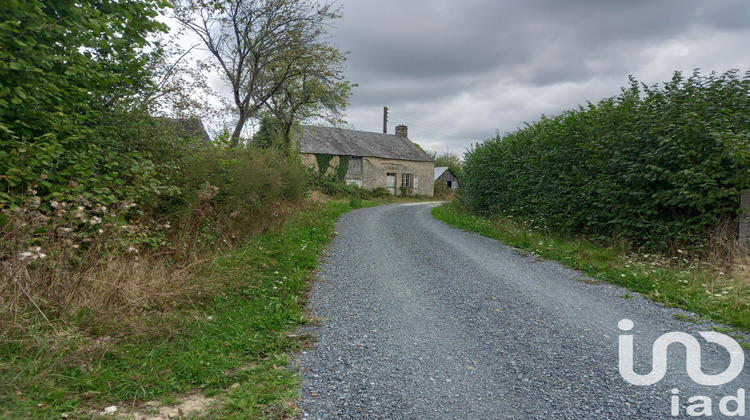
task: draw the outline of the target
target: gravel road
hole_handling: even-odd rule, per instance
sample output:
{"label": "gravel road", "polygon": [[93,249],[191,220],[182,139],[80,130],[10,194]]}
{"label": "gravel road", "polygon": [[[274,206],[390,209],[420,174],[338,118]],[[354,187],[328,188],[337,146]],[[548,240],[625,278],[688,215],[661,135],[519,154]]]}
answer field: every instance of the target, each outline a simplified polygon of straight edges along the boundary
{"label": "gravel road", "polygon": [[[749,366],[736,379],[722,386],[702,386],[686,375],[685,346],[669,345],[668,372],[662,380],[649,386],[630,385],[618,372],[618,336],[631,333],[635,343],[635,371],[644,375],[651,370],[652,345],[659,335],[678,330],[696,336],[702,347],[701,364],[704,374],[719,374],[729,366],[730,354],[719,345],[705,342],[697,332],[711,330],[711,325],[680,322],[673,316],[681,311],[658,306],[630,291],[631,298],[623,298],[627,290],[609,285],[584,283],[582,274],[552,262],[528,256],[491,239],[455,229],[431,217],[432,202],[360,209],[346,214],[337,225],[338,235],[330,246],[311,294],[310,311],[322,321],[304,329],[318,338],[316,344],[295,359],[302,378],[300,406],[304,411],[303,418],[334,419],[386,418],[391,419],[624,419],[689,418],[688,405],[694,414],[711,412],[716,419],[740,410],[745,404],[723,399],[750,385]],[[627,333],[618,329],[618,321],[631,319],[635,327]],[[671,409],[678,409],[678,416],[671,416]]]}

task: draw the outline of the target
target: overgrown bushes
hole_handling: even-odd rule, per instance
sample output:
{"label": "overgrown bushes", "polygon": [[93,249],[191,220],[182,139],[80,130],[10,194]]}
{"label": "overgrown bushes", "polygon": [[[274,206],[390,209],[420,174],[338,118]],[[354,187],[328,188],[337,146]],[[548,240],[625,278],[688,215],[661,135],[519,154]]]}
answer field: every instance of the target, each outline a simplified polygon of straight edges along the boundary
{"label": "overgrown bushes", "polygon": [[531,124],[517,132],[494,138],[472,148],[466,155],[461,193],[463,202],[474,211],[497,213],[533,220],[534,224],[573,234],[589,234],[602,238],[621,238],[636,245],[665,251],[677,246],[700,250],[705,249],[711,228],[721,221],[735,218],[739,208],[738,198],[741,191],[750,185],[750,71],[741,77],[736,70],[719,74],[701,75],[697,70],[688,78],[677,72],[671,81],[659,86],[645,86],[631,78],[630,86],[617,96]]}
{"label": "overgrown bushes", "polygon": [[305,169],[275,154],[249,149],[230,149],[209,146],[195,149],[178,149],[170,176],[175,185],[160,195],[146,198],[137,196],[112,204],[90,189],[84,189],[70,201],[59,201],[38,195],[38,191],[30,190],[17,206],[3,210],[4,223],[0,224],[0,274],[4,280],[0,284],[0,332],[21,325],[23,319],[63,320],[84,312],[102,314],[161,307],[191,295],[204,286],[194,281],[195,263],[213,252],[277,224],[305,192]]}

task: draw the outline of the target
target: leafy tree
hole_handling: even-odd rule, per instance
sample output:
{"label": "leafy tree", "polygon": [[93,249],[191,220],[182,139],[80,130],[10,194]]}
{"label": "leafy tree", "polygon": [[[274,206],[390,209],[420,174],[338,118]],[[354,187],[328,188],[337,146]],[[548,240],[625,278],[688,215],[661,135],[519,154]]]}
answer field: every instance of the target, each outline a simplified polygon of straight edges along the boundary
{"label": "leafy tree", "polygon": [[342,75],[345,55],[333,47],[322,44],[311,45],[311,50],[305,59],[299,60],[294,71],[295,77],[290,77],[270,99],[268,106],[271,113],[281,125],[281,136],[283,140],[283,154],[289,157],[291,145],[291,132],[295,123],[301,122],[315,118],[323,120],[334,125],[340,124],[343,120],[343,112],[348,105],[353,85],[344,79]]}
{"label": "leafy tree", "polygon": [[252,138],[251,145],[258,148],[268,150],[273,150],[280,151],[283,147],[283,124],[276,118],[272,116],[266,116],[261,119],[259,128]]}
{"label": "leafy tree", "polygon": [[188,30],[197,35],[214,58],[220,73],[232,89],[232,98],[238,113],[238,120],[232,135],[232,147],[239,143],[243,128],[248,119],[256,116],[261,109],[292,80],[299,80],[308,64],[317,58],[311,54],[317,49],[313,46],[323,45],[328,22],[341,16],[331,3],[320,4],[309,0],[223,0],[207,2],[203,0],[177,0],[175,16]]}

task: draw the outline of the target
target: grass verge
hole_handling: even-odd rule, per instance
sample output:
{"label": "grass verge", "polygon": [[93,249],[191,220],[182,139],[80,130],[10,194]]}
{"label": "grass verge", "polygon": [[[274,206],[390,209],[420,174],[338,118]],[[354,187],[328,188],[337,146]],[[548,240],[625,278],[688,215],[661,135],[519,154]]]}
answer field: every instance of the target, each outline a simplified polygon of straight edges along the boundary
{"label": "grass verge", "polygon": [[119,413],[144,409],[143,402],[157,399],[167,404],[184,394],[198,392],[208,397],[215,396],[219,402],[203,414],[215,418],[280,418],[294,413],[298,377],[286,367],[290,353],[304,345],[306,338],[291,334],[294,328],[305,321],[304,305],[309,280],[315,271],[319,257],[334,234],[334,225],[341,215],[352,208],[346,201],[309,205],[278,229],[252,238],[246,244],[206,264],[201,274],[202,281],[215,285],[211,292],[188,303],[175,303],[173,310],[152,312],[132,330],[121,328],[114,332],[101,325],[108,335],[83,336],[75,323],[97,323],[83,314],[68,326],[12,339],[2,339],[0,345],[0,418],[92,418],[106,406],[117,405]]}
{"label": "grass verge", "polygon": [[750,331],[750,288],[747,281],[740,276],[734,275],[726,268],[681,257],[665,257],[657,255],[632,253],[623,248],[603,247],[587,239],[561,236],[535,228],[531,224],[508,219],[480,217],[462,209],[454,203],[448,203],[432,209],[433,216],[452,226],[493,238],[535,256],[560,262],[598,280],[606,281],[629,289],[662,304],[687,310],[712,320],[734,326],[745,331]]}

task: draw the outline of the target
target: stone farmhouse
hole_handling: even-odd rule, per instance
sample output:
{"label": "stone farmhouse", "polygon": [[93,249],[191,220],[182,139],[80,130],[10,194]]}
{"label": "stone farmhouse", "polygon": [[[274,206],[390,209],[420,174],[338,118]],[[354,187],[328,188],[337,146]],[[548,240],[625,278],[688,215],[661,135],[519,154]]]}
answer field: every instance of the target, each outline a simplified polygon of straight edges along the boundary
{"label": "stone farmhouse", "polygon": [[319,162],[329,162],[325,173],[334,173],[340,164],[345,161],[349,164],[345,178],[346,184],[355,184],[367,190],[385,186],[392,195],[411,195],[434,196],[434,161],[423,150],[408,139],[406,126],[401,125],[396,127],[396,134],[377,133],[328,127],[302,126],[302,130],[300,144],[303,164],[318,171]]}

